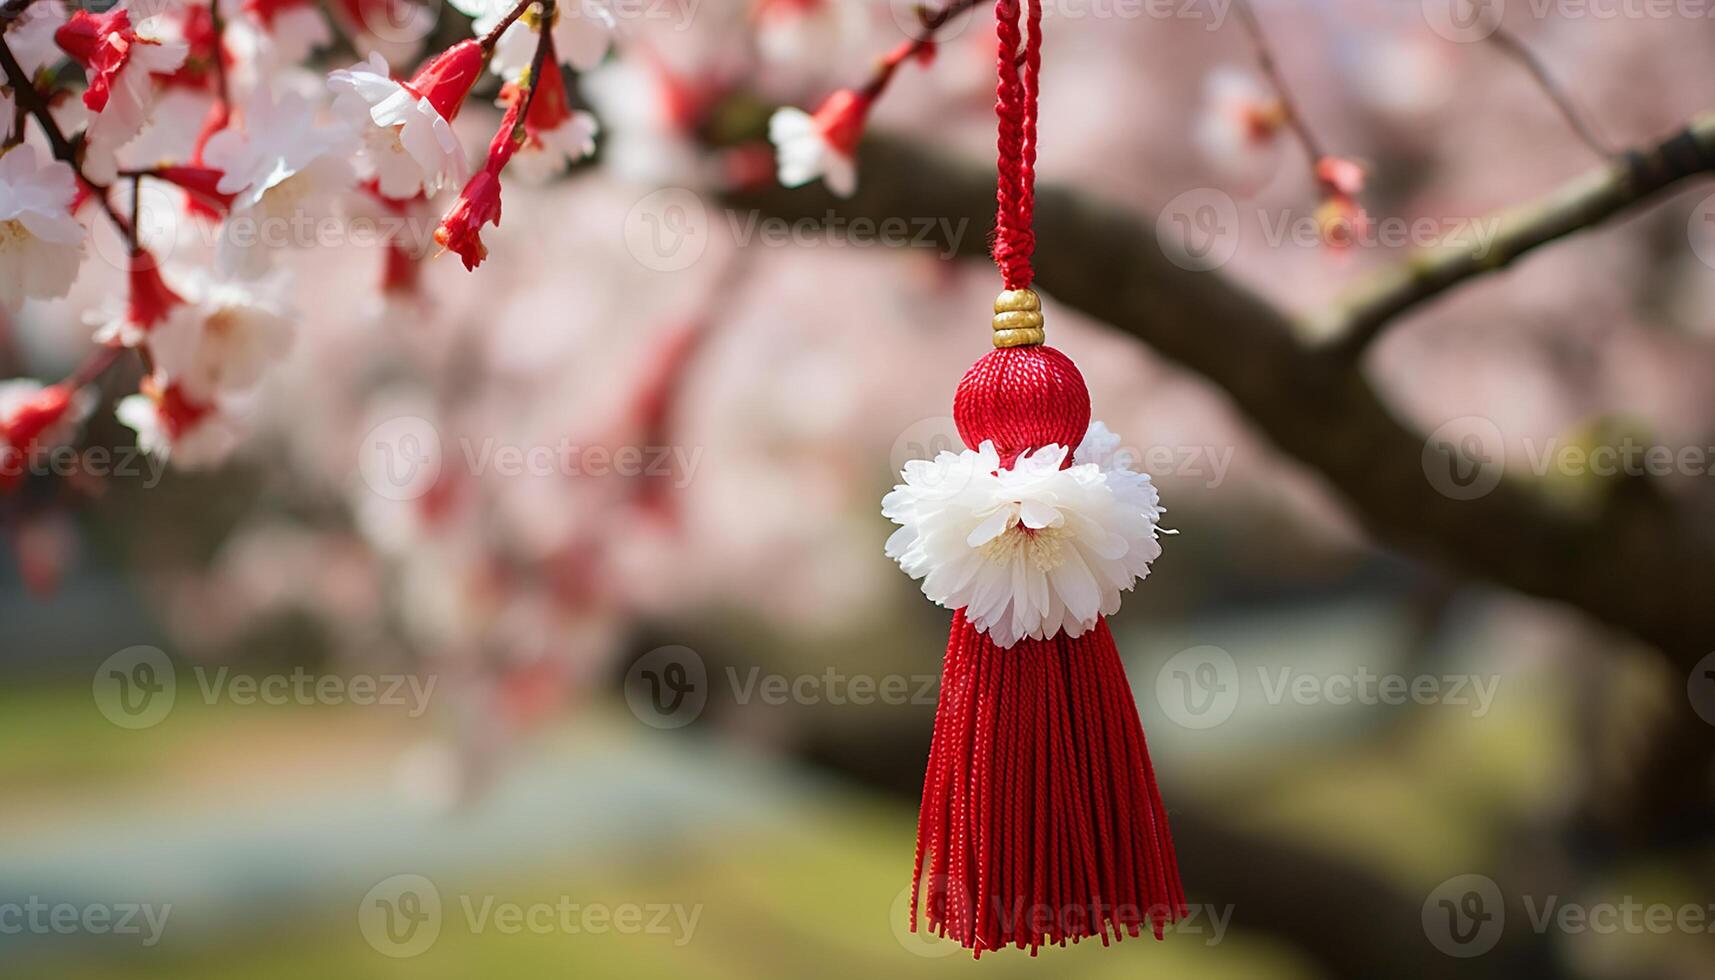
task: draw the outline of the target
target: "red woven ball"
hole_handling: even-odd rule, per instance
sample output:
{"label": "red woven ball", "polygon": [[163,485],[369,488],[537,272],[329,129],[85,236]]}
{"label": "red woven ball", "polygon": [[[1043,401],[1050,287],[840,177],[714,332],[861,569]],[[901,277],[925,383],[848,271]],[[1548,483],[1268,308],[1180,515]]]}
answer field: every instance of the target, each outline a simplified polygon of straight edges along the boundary
{"label": "red woven ball", "polygon": [[1005,466],[1020,454],[1052,443],[1074,448],[1081,442],[1090,424],[1091,406],[1087,385],[1072,360],[1057,350],[1042,345],[994,349],[982,357],[961,380],[955,397],[953,415],[962,439],[973,450],[985,440],[993,441]]}

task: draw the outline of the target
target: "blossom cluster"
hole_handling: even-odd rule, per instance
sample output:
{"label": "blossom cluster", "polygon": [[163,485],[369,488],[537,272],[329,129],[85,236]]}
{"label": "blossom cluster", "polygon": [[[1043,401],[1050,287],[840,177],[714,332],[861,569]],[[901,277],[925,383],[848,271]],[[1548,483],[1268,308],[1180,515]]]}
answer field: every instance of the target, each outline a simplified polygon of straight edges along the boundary
{"label": "blossom cluster", "polygon": [[[389,0],[347,0],[325,7],[314,0],[126,0],[97,12],[54,0],[13,1],[4,30],[6,73],[0,92],[0,306],[65,297],[98,247],[96,225],[106,222],[122,243],[123,298],[90,318],[96,350],[87,363],[104,369],[134,350],[143,375],[138,390],[114,409],[145,449],[189,468],[221,461],[239,441],[243,406],[292,343],[294,318],[286,304],[287,272],[277,259],[288,243],[266,231],[304,219],[339,218],[371,212],[429,213],[441,191],[458,189],[433,238],[472,269],[487,255],[479,232],[500,220],[501,171],[511,162],[529,179],[550,177],[594,152],[595,119],[574,107],[560,66],[587,70],[607,54],[612,23],[593,2],[560,16],[553,0],[456,0],[474,35],[431,55],[407,76],[394,73],[385,37],[368,32],[368,23],[399,22]],[[71,379],[0,405],[0,451],[18,454],[66,431],[97,372],[79,370]],[[211,262],[181,264],[139,221],[141,198],[158,190],[179,201],[173,220],[200,223],[217,245]],[[475,175],[452,122],[487,73],[497,76],[504,119]],[[389,241],[384,285],[412,289],[420,247]],[[337,37],[367,57],[323,76],[304,63]]]}

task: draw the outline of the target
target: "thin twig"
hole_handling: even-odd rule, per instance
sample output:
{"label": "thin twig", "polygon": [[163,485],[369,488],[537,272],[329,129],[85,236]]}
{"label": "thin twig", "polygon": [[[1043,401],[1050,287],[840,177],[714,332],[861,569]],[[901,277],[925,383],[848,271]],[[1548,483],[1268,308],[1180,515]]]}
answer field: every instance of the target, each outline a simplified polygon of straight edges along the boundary
{"label": "thin twig", "polygon": [[547,70],[559,71],[560,67],[554,52],[551,27],[555,13],[556,0],[541,0],[543,5],[542,22],[538,43],[530,68],[530,86],[519,112],[517,126],[522,129],[536,98],[543,72]]}
{"label": "thin twig", "polygon": [[917,8],[922,33],[900,44],[879,60],[872,78],[858,91],[865,97],[873,99],[885,89],[900,65],[930,49],[937,43],[937,33],[955,17],[992,0],[952,0],[931,12],[923,7]]}
{"label": "thin twig", "polygon": [[1515,35],[1504,27],[1497,27],[1489,39],[1528,70],[1580,139],[1601,157],[1611,159],[1615,156],[1615,150],[1609,143],[1598,135],[1584,113],[1580,111],[1569,95],[1558,83],[1541,60]]}
{"label": "thin twig", "polygon": [[1599,136],[1565,90],[1561,87],[1545,65],[1523,41],[1501,22],[1502,12],[1491,7],[1491,0],[1468,0],[1473,18],[1489,12],[1495,20],[1487,38],[1506,54],[1526,68],[1579,138],[1601,157],[1611,159],[1615,156],[1614,148]]}
{"label": "thin twig", "polygon": [[1340,305],[1315,330],[1336,353],[1351,359],[1361,354],[1397,317],[1471,279],[1502,268],[1536,248],[1588,228],[1688,177],[1715,172],[1715,113],[1696,118],[1681,131],[1655,145],[1628,151],[1619,161],[1586,174],[1533,202],[1487,218],[1494,233],[1468,246],[1426,253],[1382,274]]}
{"label": "thin twig", "polygon": [[[492,51],[500,38],[537,0],[520,0],[491,30],[480,39],[480,44],[484,51]],[[546,17],[544,30],[549,29]]]}
{"label": "thin twig", "polygon": [[1291,128],[1304,149],[1313,174],[1317,166],[1326,155],[1321,144],[1312,131],[1280,69],[1267,35],[1249,0],[1236,0],[1234,7],[1252,42],[1259,68],[1268,79],[1279,103],[1286,122]]}

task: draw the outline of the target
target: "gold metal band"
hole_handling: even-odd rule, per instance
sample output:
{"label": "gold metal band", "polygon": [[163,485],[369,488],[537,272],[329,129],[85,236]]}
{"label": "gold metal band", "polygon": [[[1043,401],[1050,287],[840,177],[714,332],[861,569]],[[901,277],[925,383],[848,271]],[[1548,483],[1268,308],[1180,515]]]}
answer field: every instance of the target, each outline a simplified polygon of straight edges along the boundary
{"label": "gold metal band", "polygon": [[995,347],[1002,348],[1044,344],[1045,338],[1044,324],[1039,296],[1029,288],[1003,291],[994,302],[993,341]]}

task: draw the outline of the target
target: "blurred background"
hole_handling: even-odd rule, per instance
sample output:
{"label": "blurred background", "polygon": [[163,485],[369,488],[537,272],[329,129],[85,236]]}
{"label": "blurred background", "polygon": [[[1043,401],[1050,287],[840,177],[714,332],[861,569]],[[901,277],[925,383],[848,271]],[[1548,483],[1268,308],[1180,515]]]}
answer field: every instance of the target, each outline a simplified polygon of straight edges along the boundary
{"label": "blurred background", "polygon": [[[227,466],[189,473],[129,454],[133,435],[98,410],[80,444],[115,452],[110,472],[33,475],[0,502],[0,975],[26,977],[910,976],[1715,978],[1715,853],[1710,834],[1715,661],[1658,650],[1570,605],[1528,597],[1371,539],[1342,488],[1278,449],[1219,385],[1046,295],[1049,333],[1089,377],[1096,410],[1158,483],[1176,537],[1114,621],[1172,820],[1193,915],[1165,938],[982,959],[906,928],[915,813],[948,621],[884,555],[879,500],[905,461],[959,445],[949,417],[953,385],[986,347],[995,271],[976,259],[987,224],[910,213],[905,241],[838,216],[785,219],[758,202],[824,192],[773,190],[766,113],[857,83],[915,19],[908,6],[838,0],[665,0],[618,9],[616,50],[573,88],[603,127],[595,160],[545,184],[510,180],[486,265],[468,274],[415,224],[415,281],[383,291],[384,248],[355,234],[287,256],[297,341],[248,410],[249,437]],[[1603,165],[1526,69],[1494,44],[1451,36],[1433,1],[1261,0],[1255,5],[1299,107],[1328,151],[1365,164],[1370,219],[1402,234],[1330,249],[1317,233],[1317,187],[1291,138],[1238,148],[1210,133],[1224,74],[1268,86],[1230,3],[1061,1],[1046,7],[1039,171],[1045,185],[1079,188],[1154,235],[1186,200],[1229,206],[1211,278],[1246,286],[1288,314],[1314,316],[1378,270]],[[1604,478],[1563,451],[1637,445],[1715,452],[1715,235],[1702,187],[1684,187],[1418,311],[1379,340],[1360,369],[1412,431],[1493,434],[1485,450],[1574,509],[1603,494]],[[1504,18],[1613,146],[1651,145],[1715,103],[1715,22],[1697,6],[1514,4]],[[945,33],[933,64],[905,66],[875,110],[870,131],[985,168],[993,158],[991,15],[985,5]],[[0,334],[0,376],[60,377],[90,344],[85,315],[116,287],[93,263],[67,301],[27,306]],[[1708,502],[1710,465],[1681,458],[1657,478],[1674,500]],[[387,48],[397,66],[470,29],[449,7],[432,34]],[[480,95],[458,120],[467,147],[483,146],[500,117]],[[168,199],[153,224],[181,262],[199,255]],[[865,188],[937,177],[859,168]],[[1424,481],[1457,496],[1442,464],[1426,442]],[[1236,345],[1224,355],[1260,374],[1281,368]],[[1616,584],[1652,570],[1614,566]]]}

